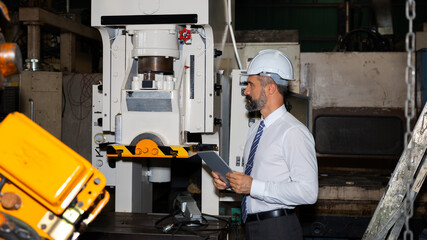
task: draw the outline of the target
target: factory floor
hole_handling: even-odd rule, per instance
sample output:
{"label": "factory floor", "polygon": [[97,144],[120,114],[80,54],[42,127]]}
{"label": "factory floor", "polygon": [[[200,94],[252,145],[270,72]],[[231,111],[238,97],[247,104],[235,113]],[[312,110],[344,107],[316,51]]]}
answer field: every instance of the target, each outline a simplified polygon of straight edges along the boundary
{"label": "factory floor", "polygon": [[[346,240],[361,239],[368,226],[370,220],[387,183],[390,175],[386,174],[365,174],[343,171],[339,173],[335,170],[330,173],[326,167],[319,171],[319,199],[315,205],[299,206],[296,211],[303,229],[304,240],[318,240],[329,239]],[[108,189],[112,196],[110,201],[100,215],[89,226],[87,230],[79,239],[138,239],[142,238],[147,239],[198,239],[209,236],[210,239],[244,239],[244,229],[239,221],[239,213],[233,210],[240,209],[240,203],[220,203],[220,213],[222,217],[230,220],[232,224],[230,229],[224,230],[224,223],[211,219],[207,228],[215,228],[219,231],[200,231],[196,228],[192,229],[178,229],[176,224],[168,233],[162,232],[163,228],[170,223],[171,219],[164,221],[156,229],[156,222],[163,218],[167,215],[171,200],[174,196],[173,191],[166,191],[163,186],[153,197],[153,210],[156,214],[114,213],[114,188]],[[423,189],[415,204],[415,214],[409,223],[415,239],[421,239],[423,231],[427,226],[425,211],[427,206],[426,201],[427,191]],[[198,195],[194,193],[193,198],[199,201]],[[366,199],[367,195],[373,199]],[[336,195],[339,192],[342,196]],[[198,231],[190,231],[196,229]]]}

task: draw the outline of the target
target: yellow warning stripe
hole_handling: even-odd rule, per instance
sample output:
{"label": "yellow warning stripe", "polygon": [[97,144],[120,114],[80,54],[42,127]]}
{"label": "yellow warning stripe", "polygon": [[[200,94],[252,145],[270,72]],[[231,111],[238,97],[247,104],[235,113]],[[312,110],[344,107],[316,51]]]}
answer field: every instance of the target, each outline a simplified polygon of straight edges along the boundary
{"label": "yellow warning stripe", "polygon": [[[188,158],[189,154],[185,147],[177,146],[160,146],[162,147],[154,146],[150,146],[144,145],[136,146],[110,145],[114,150],[114,154],[112,151],[107,153],[107,157],[119,157],[142,158]],[[134,151],[135,154],[131,153]]]}
{"label": "yellow warning stripe", "polygon": [[128,150],[126,146],[118,145],[114,145],[112,146],[117,152],[117,150],[121,150],[122,152],[123,157],[125,155],[132,155],[132,153]]}
{"label": "yellow warning stripe", "polygon": [[170,146],[170,147],[173,151],[177,151],[178,152],[176,157],[187,158],[189,157],[188,151],[183,147],[177,146]]}

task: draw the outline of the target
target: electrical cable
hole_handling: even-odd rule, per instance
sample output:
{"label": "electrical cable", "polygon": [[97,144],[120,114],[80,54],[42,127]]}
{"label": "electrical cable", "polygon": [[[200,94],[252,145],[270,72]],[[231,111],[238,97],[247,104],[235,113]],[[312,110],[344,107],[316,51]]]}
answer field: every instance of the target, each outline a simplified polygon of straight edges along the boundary
{"label": "electrical cable", "polygon": [[63,102],[62,109],[62,113],[61,115],[63,119],[64,117],[64,115],[67,101],[66,98],[65,92],[64,85],[62,85],[62,98]]}
{"label": "electrical cable", "polygon": [[175,229],[171,235],[171,239],[173,239],[175,234],[180,230],[183,224],[181,223],[179,223],[177,228]]}
{"label": "electrical cable", "polygon": [[[93,85],[99,82],[101,78],[100,74],[77,74],[74,73],[68,81],[66,87],[66,96],[70,107],[70,111],[73,117],[78,121],[78,125],[77,132],[75,140],[75,145],[77,152],[79,149],[79,138],[81,127],[82,120],[83,120],[90,116],[92,109],[92,85]],[[78,95],[76,91],[73,95],[74,84],[78,83],[79,91]],[[65,104],[63,111],[65,115]],[[73,96],[78,96],[77,98],[73,98]],[[79,77],[75,77],[79,75]],[[74,109],[77,108],[77,110]]]}
{"label": "electrical cable", "polygon": [[205,216],[217,219],[226,223],[226,226],[222,228],[215,228],[207,229],[209,228],[203,229],[196,229],[192,231],[218,231],[229,230],[231,226],[231,225],[230,221],[223,218],[222,218],[215,216],[207,214],[203,214],[202,212],[202,219],[203,219],[208,222],[209,222],[205,217]]}
{"label": "electrical cable", "polygon": [[159,224],[165,220],[169,218],[174,216],[175,215],[179,213],[179,211],[175,211],[174,213],[171,213],[167,215],[164,217],[163,217],[155,222],[155,228],[160,229],[160,230],[164,229],[164,227],[160,227]]}
{"label": "electrical cable", "polygon": [[[206,214],[202,214],[202,218],[203,222],[201,223],[198,221],[181,221],[174,218],[181,211],[178,210],[160,219],[155,222],[155,228],[161,230],[165,233],[170,232],[168,231],[174,230],[171,234],[171,240],[178,231],[190,232],[204,239],[208,239],[210,236],[205,236],[197,233],[203,231],[203,232],[216,231],[229,231],[231,228],[231,224],[229,220],[219,217],[211,215]],[[225,227],[221,228],[207,228],[210,222],[205,217],[215,218],[226,223]],[[159,226],[162,222],[169,218],[173,218],[174,222],[165,226]]]}
{"label": "electrical cable", "polygon": [[232,25],[231,10],[231,0],[228,0],[228,19],[227,23],[229,27],[231,37],[235,54],[238,64],[240,70],[243,70],[239,55],[237,49],[237,47],[236,42]]}

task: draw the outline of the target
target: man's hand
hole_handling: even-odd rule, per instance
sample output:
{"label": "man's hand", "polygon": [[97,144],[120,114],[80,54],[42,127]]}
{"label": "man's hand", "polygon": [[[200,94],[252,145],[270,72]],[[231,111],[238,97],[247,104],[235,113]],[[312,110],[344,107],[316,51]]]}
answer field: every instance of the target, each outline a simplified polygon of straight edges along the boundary
{"label": "man's hand", "polygon": [[211,173],[214,179],[214,185],[217,189],[222,190],[226,189],[227,187],[226,183],[223,182],[216,173],[212,171]]}
{"label": "man's hand", "polygon": [[241,194],[250,194],[251,187],[252,181],[253,180],[251,176],[245,174],[240,172],[236,172],[232,173],[227,173],[226,177],[230,182],[230,184],[234,192]]}

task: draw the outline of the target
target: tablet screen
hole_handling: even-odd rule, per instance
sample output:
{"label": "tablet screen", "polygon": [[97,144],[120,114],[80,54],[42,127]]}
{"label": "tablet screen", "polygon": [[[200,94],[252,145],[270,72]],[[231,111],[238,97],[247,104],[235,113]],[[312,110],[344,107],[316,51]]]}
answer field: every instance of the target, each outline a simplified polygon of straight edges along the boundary
{"label": "tablet screen", "polygon": [[233,171],[223,159],[214,151],[201,151],[203,152],[198,152],[198,154],[202,159],[211,169],[214,172],[218,175],[221,180],[227,184],[227,186],[231,186],[229,182],[226,178],[226,173],[230,172],[234,172]]}

